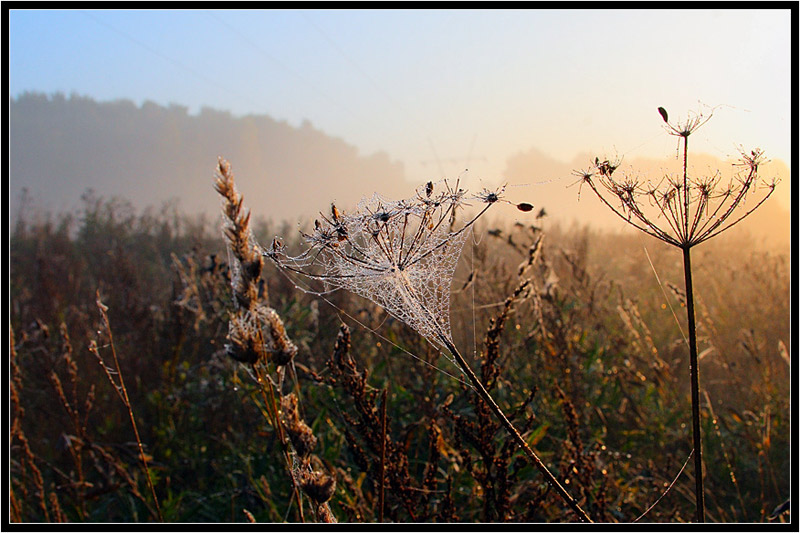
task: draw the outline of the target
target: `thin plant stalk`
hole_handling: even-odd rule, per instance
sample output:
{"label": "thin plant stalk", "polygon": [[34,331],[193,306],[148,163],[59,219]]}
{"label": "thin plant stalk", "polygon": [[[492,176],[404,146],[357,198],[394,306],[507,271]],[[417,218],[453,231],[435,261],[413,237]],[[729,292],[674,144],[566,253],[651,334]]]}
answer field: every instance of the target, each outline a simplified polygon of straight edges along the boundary
{"label": "thin plant stalk", "polygon": [[154,503],[157,515],[160,522],[164,522],[158,499],[154,487],[150,473],[148,464],[131,405],[125,384],[121,367],[119,363],[114,344],[110,324],[107,313],[107,307],[101,302],[98,292],[96,303],[101,313],[106,331],[108,335],[111,352],[118,379],[118,384],[113,378],[110,371],[101,358],[96,342],[92,342],[90,349],[99,360],[101,365],[107,376],[127,410],[138,448],[140,459],[142,463],[146,478]]}
{"label": "thin plant stalk", "polygon": [[[289,447],[282,423],[278,414],[278,409],[275,398],[274,388],[270,379],[263,374],[259,365],[253,364],[252,368],[256,376],[263,402],[268,414],[268,420],[278,433],[279,439],[292,486],[293,497],[297,503],[300,522],[305,523],[302,500],[294,475],[292,473],[292,462],[289,451]],[[265,390],[269,392],[269,399]]]}
{"label": "thin plant stalk", "polygon": [[530,447],[513,424],[508,419],[467,363],[455,346],[444,336],[440,335],[439,339],[452,354],[459,366],[471,381],[477,393],[486,403],[516,443],[521,447],[532,464],[543,474],[547,481],[570,507],[582,522],[593,522],[576,501],[559,482],[537,455]]}
{"label": "thin plant stalk", "polygon": [[704,487],[703,480],[702,445],[700,426],[699,381],[699,371],[693,291],[690,252],[690,246],[683,247],[684,270],[688,325],[690,357],[690,370],[693,438],[695,478],[695,493],[697,512],[697,520],[701,523],[705,521]]}
{"label": "thin plant stalk", "polygon": [[544,476],[547,481],[570,507],[582,522],[593,522],[572,496],[565,489],[531,448],[495,401],[454,344],[443,331],[433,314],[424,304],[416,294],[411,285],[407,281],[400,287],[409,306],[414,307],[433,325],[438,341],[450,352],[458,366],[467,376],[472,383],[475,391],[486,403],[509,434],[522,449],[529,460]]}
{"label": "thin plant stalk", "polygon": [[380,469],[379,496],[379,523],[383,523],[384,519],[384,504],[385,482],[385,460],[386,438],[386,418],[387,396],[387,391],[385,388],[382,393],[381,408],[381,446]]}

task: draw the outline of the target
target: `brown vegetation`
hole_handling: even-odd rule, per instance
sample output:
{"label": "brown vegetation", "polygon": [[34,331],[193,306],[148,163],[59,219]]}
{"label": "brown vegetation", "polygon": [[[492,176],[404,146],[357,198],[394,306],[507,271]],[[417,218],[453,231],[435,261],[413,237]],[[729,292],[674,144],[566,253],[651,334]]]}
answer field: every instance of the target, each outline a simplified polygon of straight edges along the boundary
{"label": "brown vegetation", "polygon": [[[576,516],[501,430],[485,403],[458,379],[442,372],[451,363],[415,332],[367,300],[339,291],[321,298],[301,292],[277,270],[250,252],[250,235],[267,244],[279,232],[292,250],[298,247],[290,232],[248,219],[222,165],[218,184],[228,207],[227,252],[217,230],[182,217],[136,214],[121,203],[88,197],[82,215],[35,223],[21,216],[10,238],[10,519],[14,521],[138,521],[159,520],[145,473],[150,472],[156,499],[165,522],[438,521],[573,521]],[[456,272],[451,307],[452,338],[502,409],[556,477],[595,522],[681,522],[693,520],[695,482],[691,469],[681,470],[690,455],[688,359],[675,319],[685,328],[682,266],[663,244],[634,235],[610,235],[552,225],[530,212],[531,224],[476,229],[481,243],[468,242]],[[707,522],[761,522],[788,496],[790,480],[789,254],[760,252],[744,236],[731,234],[707,243],[693,254],[699,357],[704,366],[700,414],[705,453]],[[109,340],[95,301],[98,288],[106,306],[116,352],[139,433],[140,449],[129,415],[89,348],[92,341],[103,351]]]}

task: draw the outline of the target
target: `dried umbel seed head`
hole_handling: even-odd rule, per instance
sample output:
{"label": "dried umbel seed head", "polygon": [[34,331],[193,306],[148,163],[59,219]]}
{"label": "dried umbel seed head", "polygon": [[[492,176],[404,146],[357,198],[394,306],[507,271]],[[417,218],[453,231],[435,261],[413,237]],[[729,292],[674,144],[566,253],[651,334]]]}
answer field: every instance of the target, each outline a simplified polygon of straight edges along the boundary
{"label": "dried umbel seed head", "polygon": [[319,505],[329,501],[335,492],[336,482],[334,478],[321,471],[302,471],[299,476],[299,484],[304,493],[312,500]]}
{"label": "dried umbel seed head", "polygon": [[505,185],[496,190],[492,190],[484,188],[480,193],[476,195],[476,199],[488,204],[492,204],[497,202],[501,200],[505,191]]}
{"label": "dried umbel seed head", "polygon": [[298,411],[297,397],[293,394],[289,394],[281,398],[281,415],[286,431],[295,450],[300,457],[305,459],[312,453],[317,444],[317,439],[310,428],[301,418]]}
{"label": "dried umbel seed head", "polygon": [[[759,176],[762,164],[766,162],[761,149],[747,150],[741,149],[741,161],[735,164],[736,172],[725,184],[720,171],[694,176],[688,170],[688,137],[711,118],[713,110],[707,114],[691,114],[685,121],[671,123],[665,108],[657,108],[669,134],[681,138],[679,145],[683,151],[683,172],[660,176],[655,182],[618,170],[621,161],[596,158],[588,170],[573,172],[581,179],[576,183],[587,184],[601,201],[619,217],[643,232],[671,245],[684,249],[688,249],[717,235],[739,223],[756,210],[773,193],[778,180],[766,180]],[[750,206],[745,204],[751,197]]]}
{"label": "dried umbel seed head", "polygon": [[[329,214],[321,213],[310,234],[302,233],[310,247],[295,257],[264,250],[265,255],[291,275],[302,275],[321,284],[321,293],[337,289],[346,289],[383,307],[388,313],[412,327],[434,343],[450,343],[451,333],[449,311],[452,276],[470,228],[493,204],[512,203],[503,198],[504,186],[494,190],[485,189],[471,198],[485,204],[474,216],[459,228],[455,226],[457,212],[468,205],[465,190],[442,181],[440,185],[430,182],[417,189],[414,196],[401,200],[387,200],[376,194],[361,201],[355,210],[345,213],[332,204]],[[521,204],[521,210],[532,209],[531,204]]]}

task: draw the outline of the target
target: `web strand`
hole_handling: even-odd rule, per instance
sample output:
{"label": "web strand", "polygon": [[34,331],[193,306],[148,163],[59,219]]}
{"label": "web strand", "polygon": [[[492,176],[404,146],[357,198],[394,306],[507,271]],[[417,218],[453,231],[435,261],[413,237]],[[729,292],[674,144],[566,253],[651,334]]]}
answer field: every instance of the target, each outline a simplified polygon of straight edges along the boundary
{"label": "web strand", "polygon": [[[323,294],[312,290],[298,281],[292,278],[284,270],[280,269],[279,270],[293,286],[296,290],[319,297],[339,313],[345,316],[366,330],[372,333],[414,359],[453,379],[471,389],[475,389],[473,385],[452,374],[417,355],[383,335],[375,329],[368,326],[345,310],[338,306],[330,300]],[[440,346],[432,343],[426,338],[425,340],[439,353],[450,359],[451,356],[443,351]],[[327,294],[335,291],[329,291]]]}

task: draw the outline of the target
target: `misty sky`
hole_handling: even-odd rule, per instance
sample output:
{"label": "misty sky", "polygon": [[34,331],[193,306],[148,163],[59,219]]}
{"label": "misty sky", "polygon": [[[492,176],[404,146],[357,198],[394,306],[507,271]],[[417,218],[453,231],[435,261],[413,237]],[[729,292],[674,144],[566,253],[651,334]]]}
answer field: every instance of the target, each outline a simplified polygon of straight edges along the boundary
{"label": "misty sky", "polygon": [[[102,101],[122,98],[187,106],[192,113],[205,106],[241,114],[266,114],[298,126],[305,118],[322,131],[354,145],[364,154],[381,151],[404,163],[406,175],[412,182],[455,175],[468,166],[471,176],[495,182],[502,177],[509,157],[533,147],[568,163],[581,153],[613,153],[624,156],[665,157],[675,153],[676,139],[667,135],[655,109],[663,105],[676,118],[715,107],[713,120],[692,136],[694,149],[725,159],[736,155],[737,146],[764,148],[768,156],[790,163],[791,83],[790,10],[305,10],[287,9],[255,11],[158,10],[10,11],[9,86],[11,97],[26,91],[77,93]],[[531,182],[569,177],[531,176]]]}

